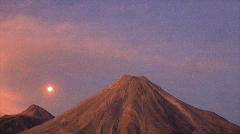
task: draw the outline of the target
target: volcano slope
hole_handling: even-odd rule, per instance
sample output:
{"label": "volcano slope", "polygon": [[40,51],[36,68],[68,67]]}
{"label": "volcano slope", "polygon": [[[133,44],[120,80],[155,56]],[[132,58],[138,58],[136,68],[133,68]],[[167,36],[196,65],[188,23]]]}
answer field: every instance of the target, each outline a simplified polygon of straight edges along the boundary
{"label": "volcano slope", "polygon": [[54,116],[52,115],[44,109],[36,105],[30,105],[26,110],[19,114],[15,115],[5,115],[1,117],[0,118],[0,134],[11,134],[20,132],[41,124],[49,120],[54,118]]}
{"label": "volcano slope", "polygon": [[75,134],[161,134],[207,134],[211,133],[222,134],[240,134],[240,127],[232,123],[212,112],[201,110],[187,104],[170,95],[143,76],[138,77],[136,76],[130,76],[124,75],[118,80],[100,92],[89,98],[81,102],[71,109],[52,120],[24,132],[22,133],[42,133]]}

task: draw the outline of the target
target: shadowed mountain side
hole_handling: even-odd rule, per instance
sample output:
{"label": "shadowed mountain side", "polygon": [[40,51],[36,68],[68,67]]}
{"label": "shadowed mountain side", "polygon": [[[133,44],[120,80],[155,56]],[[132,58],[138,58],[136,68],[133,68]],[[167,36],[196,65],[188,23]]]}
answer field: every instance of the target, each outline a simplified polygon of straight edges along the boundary
{"label": "shadowed mountain side", "polygon": [[55,117],[42,108],[36,105],[31,105],[31,106],[21,113],[16,115],[5,115],[1,117],[0,118],[0,133],[3,134],[11,134],[20,132],[41,124],[49,120],[54,118]]}
{"label": "shadowed mountain side", "polygon": [[160,133],[169,134],[189,134],[193,133],[195,134],[214,133],[235,134],[240,133],[240,127],[227,121],[227,120],[219,116],[212,112],[201,110],[193,107],[175,98],[154,84],[146,78],[142,76],[140,77],[124,75],[118,80],[100,92],[72,108],[56,118],[22,133],[51,133],[74,134],[152,134],[156,134]]}

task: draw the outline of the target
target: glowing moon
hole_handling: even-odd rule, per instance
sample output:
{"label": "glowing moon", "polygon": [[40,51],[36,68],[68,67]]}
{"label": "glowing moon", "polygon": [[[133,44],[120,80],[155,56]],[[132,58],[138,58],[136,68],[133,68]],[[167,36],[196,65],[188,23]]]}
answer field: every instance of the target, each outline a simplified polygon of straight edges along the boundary
{"label": "glowing moon", "polygon": [[54,89],[52,87],[48,87],[48,91],[50,92]]}

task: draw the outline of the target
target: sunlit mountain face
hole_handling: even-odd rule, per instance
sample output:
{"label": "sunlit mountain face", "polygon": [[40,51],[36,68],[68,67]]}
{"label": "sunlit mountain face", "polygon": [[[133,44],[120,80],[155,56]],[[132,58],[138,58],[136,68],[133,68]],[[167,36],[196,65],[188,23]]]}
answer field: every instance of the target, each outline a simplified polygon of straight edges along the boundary
{"label": "sunlit mountain face", "polygon": [[218,133],[231,134],[229,133],[238,134],[240,131],[240,127],[232,123],[212,112],[198,109],[179,100],[166,92],[161,88],[153,83],[143,76],[139,76],[141,77],[124,75],[118,80],[107,87],[103,90],[91,97],[81,102],[74,107],[52,120],[22,133],[48,133],[91,134],[110,134],[114,133],[125,134],[157,134],[161,133],[174,134],[189,134]]}

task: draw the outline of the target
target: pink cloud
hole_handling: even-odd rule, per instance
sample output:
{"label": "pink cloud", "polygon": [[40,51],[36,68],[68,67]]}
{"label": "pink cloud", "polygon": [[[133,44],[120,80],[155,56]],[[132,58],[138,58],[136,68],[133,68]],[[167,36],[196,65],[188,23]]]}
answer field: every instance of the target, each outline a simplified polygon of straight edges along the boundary
{"label": "pink cloud", "polygon": [[[121,58],[129,62],[133,62],[140,63],[138,62],[152,63],[169,66],[173,68],[185,69],[194,64],[194,66],[200,71],[206,72],[217,71],[224,71],[228,69],[232,69],[237,67],[232,67],[226,64],[219,60],[210,60],[207,58],[185,57],[179,57],[179,55],[165,56],[161,55],[161,53],[153,55],[152,53],[145,53],[144,50],[148,48],[148,51],[155,50],[155,45],[144,46],[140,46],[136,48],[131,48],[128,44],[124,44],[120,42],[114,42],[108,37],[101,34],[101,29],[103,33],[104,32],[101,28],[96,29],[97,26],[93,24],[74,24],[68,23],[56,24],[49,22],[42,21],[35,18],[31,18],[23,15],[19,15],[1,23],[0,24],[1,28],[0,32],[1,50],[2,51],[1,55],[4,60],[1,64],[5,63],[9,57],[17,57],[25,55],[30,56],[26,54],[30,51],[39,51],[43,50],[48,51],[54,51],[56,48],[75,53],[81,53],[81,56],[86,57],[92,57],[115,58]],[[159,49],[167,48],[165,47],[160,47],[163,45],[158,45]]]}

